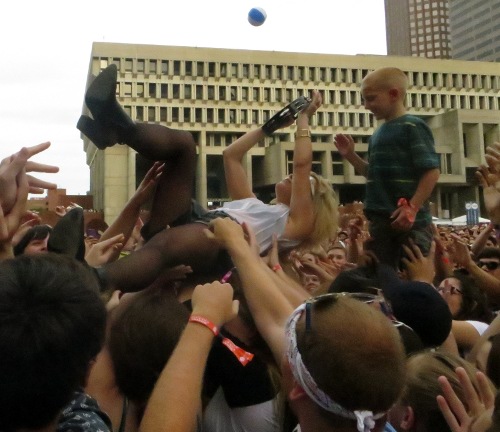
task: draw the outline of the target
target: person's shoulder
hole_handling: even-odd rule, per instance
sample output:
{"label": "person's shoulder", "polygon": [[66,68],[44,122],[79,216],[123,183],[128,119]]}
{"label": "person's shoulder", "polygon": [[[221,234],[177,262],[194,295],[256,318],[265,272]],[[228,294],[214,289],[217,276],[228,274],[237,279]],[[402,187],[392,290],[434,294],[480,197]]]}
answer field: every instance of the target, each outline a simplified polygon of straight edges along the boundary
{"label": "person's shoulder", "polygon": [[410,114],[404,114],[404,115],[400,117],[397,119],[401,124],[415,127],[420,126],[427,126],[427,123],[422,119],[414,115]]}
{"label": "person's shoulder", "polygon": [[57,432],[112,432],[112,427],[109,417],[99,408],[97,401],[90,396],[81,391],[74,392],[73,398],[66,406],[63,410],[57,428]]}

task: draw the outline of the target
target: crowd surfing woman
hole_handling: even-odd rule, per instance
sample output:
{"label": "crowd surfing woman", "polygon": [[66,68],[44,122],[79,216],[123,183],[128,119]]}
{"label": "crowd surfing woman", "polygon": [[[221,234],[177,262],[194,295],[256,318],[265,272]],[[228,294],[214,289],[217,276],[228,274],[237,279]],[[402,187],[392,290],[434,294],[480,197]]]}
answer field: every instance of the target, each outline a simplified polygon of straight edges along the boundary
{"label": "crowd surfing woman", "polygon": [[[227,189],[232,200],[221,208],[207,212],[199,207],[193,212],[192,193],[196,168],[196,145],[190,132],[171,129],[162,125],[133,122],[116,101],[117,68],[111,65],[99,74],[87,90],[85,100],[93,118],[82,116],[76,126],[101,149],[124,142],[149,160],[164,162],[165,166],[158,183],[151,210],[151,218],[142,233],[147,242],[144,247],[125,258],[105,266],[100,271],[102,281],[125,291],[141,289],[153,282],[161,269],[181,264],[190,265],[195,273],[214,272],[215,264],[219,263],[221,268],[216,271],[221,274],[228,271],[231,266],[226,254],[203,233],[209,221],[217,217],[228,217],[250,226],[256,234],[261,253],[271,246],[273,235],[276,235],[280,244],[291,248],[305,241],[314,243],[333,236],[337,229],[337,201],[330,184],[321,177],[311,172],[312,160],[312,145],[309,127],[310,119],[322,104],[320,92],[313,91],[310,99],[301,97],[272,117],[266,124],[243,135],[225,149],[223,156]],[[256,198],[248,181],[242,159],[249,150],[266,136],[281,128],[291,126],[295,120],[297,129],[293,158],[293,173],[275,185],[276,205],[266,204]]]}

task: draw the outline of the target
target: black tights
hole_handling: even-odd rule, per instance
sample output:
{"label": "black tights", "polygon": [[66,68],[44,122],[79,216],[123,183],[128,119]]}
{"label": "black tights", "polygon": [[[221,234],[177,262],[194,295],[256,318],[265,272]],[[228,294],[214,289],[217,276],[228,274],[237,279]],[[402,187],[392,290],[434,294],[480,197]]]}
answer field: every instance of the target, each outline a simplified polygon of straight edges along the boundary
{"label": "black tights", "polygon": [[181,264],[190,265],[195,273],[212,273],[221,249],[215,242],[207,238],[203,231],[207,226],[196,222],[165,229],[169,225],[190,211],[196,164],[196,145],[191,133],[170,129],[162,125],[138,123],[127,138],[127,144],[143,156],[151,160],[165,161],[165,167],[159,181],[153,201],[150,218],[146,232],[155,233],[142,248],[126,257],[106,265],[103,270],[106,280],[113,288],[125,291],[135,291],[145,288],[155,280],[162,270]]}

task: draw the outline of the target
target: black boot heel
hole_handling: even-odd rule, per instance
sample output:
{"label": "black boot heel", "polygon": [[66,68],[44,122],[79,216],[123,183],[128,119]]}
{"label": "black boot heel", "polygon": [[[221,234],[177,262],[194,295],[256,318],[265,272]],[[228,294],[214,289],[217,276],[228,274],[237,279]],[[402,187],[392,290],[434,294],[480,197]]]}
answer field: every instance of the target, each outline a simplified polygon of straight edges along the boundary
{"label": "black boot heel", "polygon": [[85,102],[91,113],[94,119],[104,125],[112,125],[118,127],[123,132],[136,126],[134,122],[120,105],[116,99],[117,73],[117,65],[111,64],[96,77],[87,90],[85,96]]}
{"label": "black boot heel", "polygon": [[100,149],[102,150],[108,147],[112,146],[118,142],[118,135],[111,130],[113,129],[107,128],[98,122],[83,114],[79,119],[76,127]]}

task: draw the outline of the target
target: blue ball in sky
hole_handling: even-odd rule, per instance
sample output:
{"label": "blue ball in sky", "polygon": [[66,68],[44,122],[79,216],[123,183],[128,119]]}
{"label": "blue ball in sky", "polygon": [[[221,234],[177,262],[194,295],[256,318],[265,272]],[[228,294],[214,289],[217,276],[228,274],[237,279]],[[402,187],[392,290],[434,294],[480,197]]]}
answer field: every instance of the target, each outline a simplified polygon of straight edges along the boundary
{"label": "blue ball in sky", "polygon": [[255,7],[250,10],[248,14],[248,20],[251,25],[255,26],[259,26],[263,24],[265,22],[267,15],[264,9],[260,7]]}

